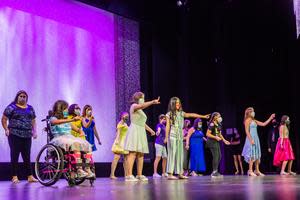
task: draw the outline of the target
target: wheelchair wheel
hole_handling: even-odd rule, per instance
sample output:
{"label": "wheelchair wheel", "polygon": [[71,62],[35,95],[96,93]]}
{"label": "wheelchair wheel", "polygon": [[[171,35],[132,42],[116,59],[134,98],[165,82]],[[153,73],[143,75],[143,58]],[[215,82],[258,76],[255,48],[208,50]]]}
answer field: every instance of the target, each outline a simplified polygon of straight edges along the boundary
{"label": "wheelchair wheel", "polygon": [[62,153],[61,149],[52,144],[46,144],[40,151],[36,159],[35,166],[35,171],[37,178],[41,184],[46,186],[50,186],[56,183],[60,178],[62,174],[64,167],[63,153]]}

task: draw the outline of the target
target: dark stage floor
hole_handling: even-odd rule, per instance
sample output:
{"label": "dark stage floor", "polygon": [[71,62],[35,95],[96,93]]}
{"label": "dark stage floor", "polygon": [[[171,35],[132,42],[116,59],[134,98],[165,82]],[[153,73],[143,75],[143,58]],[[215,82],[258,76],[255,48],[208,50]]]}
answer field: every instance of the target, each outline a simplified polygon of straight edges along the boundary
{"label": "dark stage floor", "polygon": [[65,180],[61,180],[52,187],[47,187],[43,186],[38,183],[34,184],[29,184],[25,181],[15,185],[7,181],[0,182],[0,199],[3,200],[33,200],[37,199],[48,200],[73,200],[114,199],[123,200],[140,199],[179,199],[183,200],[188,199],[217,199],[221,200],[228,199],[251,199],[255,200],[266,199],[276,199],[293,200],[300,199],[300,176],[290,177],[282,177],[278,175],[271,175],[264,177],[230,176],[225,176],[222,178],[215,178],[213,179],[209,176],[193,177],[188,180],[181,180],[151,179],[147,182],[124,182],[122,179],[114,181],[107,178],[98,178],[95,183],[91,188],[88,181],[79,186],[70,188]]}

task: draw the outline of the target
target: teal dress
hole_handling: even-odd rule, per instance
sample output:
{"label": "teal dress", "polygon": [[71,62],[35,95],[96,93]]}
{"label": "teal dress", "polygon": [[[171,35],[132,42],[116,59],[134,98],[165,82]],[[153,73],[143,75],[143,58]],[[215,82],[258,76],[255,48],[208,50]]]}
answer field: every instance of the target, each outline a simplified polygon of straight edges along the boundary
{"label": "teal dress", "polygon": [[261,156],[261,150],[260,143],[257,131],[257,125],[255,121],[252,121],[249,128],[250,134],[255,143],[253,146],[247,136],[245,142],[243,149],[242,155],[247,163],[250,161],[260,160]]}
{"label": "teal dress", "polygon": [[[183,139],[183,135],[184,115],[185,113],[182,111],[177,111],[174,117],[174,121],[172,122],[171,123],[170,131],[167,146],[168,153],[167,164],[167,173],[183,174],[184,152]],[[166,116],[171,120],[171,114],[169,111]]]}

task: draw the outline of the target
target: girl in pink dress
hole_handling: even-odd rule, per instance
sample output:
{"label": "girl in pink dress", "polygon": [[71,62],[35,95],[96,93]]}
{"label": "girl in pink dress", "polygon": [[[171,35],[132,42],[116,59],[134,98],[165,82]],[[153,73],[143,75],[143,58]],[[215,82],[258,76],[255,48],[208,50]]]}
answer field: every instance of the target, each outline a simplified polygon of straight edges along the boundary
{"label": "girl in pink dress", "polygon": [[[279,134],[280,134],[276,147],[273,164],[276,166],[280,167],[281,165],[281,170],[280,175],[295,175],[297,174],[291,171],[293,160],[295,159],[292,147],[289,138],[289,129],[290,121],[288,115],[283,115],[285,116],[282,116],[280,125],[279,130]],[[287,163],[288,165],[288,171],[286,174],[285,170]]]}

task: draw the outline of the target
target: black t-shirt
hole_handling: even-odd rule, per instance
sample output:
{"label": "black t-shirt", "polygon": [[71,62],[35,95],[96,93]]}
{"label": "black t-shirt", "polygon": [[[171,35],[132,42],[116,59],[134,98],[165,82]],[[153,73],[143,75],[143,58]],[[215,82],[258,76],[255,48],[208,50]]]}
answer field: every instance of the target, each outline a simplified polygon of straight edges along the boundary
{"label": "black t-shirt", "polygon": [[[210,130],[212,135],[216,136],[220,136],[222,131],[222,126],[220,124],[210,123],[208,126],[208,130]],[[208,137],[207,144],[206,143],[207,147],[214,147],[215,145],[219,145],[219,141],[216,140]]]}
{"label": "black t-shirt", "polygon": [[208,127],[208,128],[211,132],[212,135],[217,136],[221,134],[222,128],[220,124],[210,123]]}

